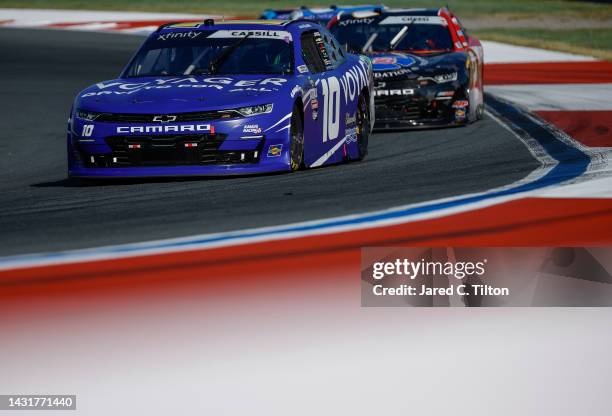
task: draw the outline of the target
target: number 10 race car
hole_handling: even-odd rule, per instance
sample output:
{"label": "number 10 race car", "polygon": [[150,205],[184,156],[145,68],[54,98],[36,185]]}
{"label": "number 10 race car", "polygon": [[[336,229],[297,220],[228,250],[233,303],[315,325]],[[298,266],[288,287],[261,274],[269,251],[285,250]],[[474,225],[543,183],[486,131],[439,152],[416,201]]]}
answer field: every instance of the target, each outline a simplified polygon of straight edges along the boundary
{"label": "number 10 race car", "polygon": [[483,51],[480,42],[467,34],[457,18],[447,8],[437,9],[427,9],[387,10],[339,15],[329,23],[330,30],[347,49],[366,53],[372,59],[375,81],[375,97],[377,113],[376,128],[382,129],[434,127],[452,125],[462,125],[481,118],[484,110],[483,87]]}
{"label": "number 10 race car", "polygon": [[118,79],[98,83],[79,93],[74,102],[68,125],[68,147],[69,177],[126,177],[243,174],[293,170],[365,158],[374,118],[372,63],[365,57],[346,53],[326,29],[313,22],[239,21],[219,23],[209,20],[203,23],[166,24],[149,36]]}

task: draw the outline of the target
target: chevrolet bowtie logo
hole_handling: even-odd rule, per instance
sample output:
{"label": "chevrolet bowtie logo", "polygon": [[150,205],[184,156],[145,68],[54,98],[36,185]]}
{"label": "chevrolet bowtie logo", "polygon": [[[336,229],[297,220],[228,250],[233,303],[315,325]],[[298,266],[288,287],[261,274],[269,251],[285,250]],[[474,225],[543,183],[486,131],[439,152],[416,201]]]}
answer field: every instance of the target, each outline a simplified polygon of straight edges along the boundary
{"label": "chevrolet bowtie logo", "polygon": [[154,116],[152,120],[155,122],[159,122],[164,123],[176,121],[177,117],[176,115],[156,115],[158,116]]}

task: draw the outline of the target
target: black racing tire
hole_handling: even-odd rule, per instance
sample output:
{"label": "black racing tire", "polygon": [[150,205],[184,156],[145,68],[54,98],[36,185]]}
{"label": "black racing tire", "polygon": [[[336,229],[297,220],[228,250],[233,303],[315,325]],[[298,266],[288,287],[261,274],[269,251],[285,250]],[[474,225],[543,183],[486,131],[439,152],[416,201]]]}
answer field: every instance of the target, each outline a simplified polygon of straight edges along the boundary
{"label": "black racing tire", "polygon": [[[467,88],[464,94],[469,103],[468,110],[468,115],[466,124],[473,123],[480,120],[484,119],[484,104],[477,104],[472,100],[469,88]],[[473,114],[473,116],[470,116],[474,107],[475,107]]]}
{"label": "black racing tire", "polygon": [[301,113],[298,107],[294,106],[291,119],[290,130],[290,167],[291,171],[296,171],[304,167],[304,143],[303,122]]}
{"label": "black racing tire", "polygon": [[484,110],[485,112],[484,104],[482,104],[478,106],[476,113],[476,120],[482,120],[484,117]]}
{"label": "black racing tire", "polygon": [[364,94],[359,96],[356,113],[356,129],[358,149],[358,155],[357,160],[363,160],[367,156],[370,131],[370,123],[368,103]]}
{"label": "black racing tire", "polygon": [[[472,123],[476,121],[476,109],[472,114],[472,109],[474,108],[474,104],[471,98],[470,89],[469,87],[466,87],[461,94],[463,98],[459,98],[468,101],[468,106],[466,111],[467,113],[464,121],[458,123],[464,127],[465,126]],[[471,79],[468,83],[468,85],[471,85]]]}

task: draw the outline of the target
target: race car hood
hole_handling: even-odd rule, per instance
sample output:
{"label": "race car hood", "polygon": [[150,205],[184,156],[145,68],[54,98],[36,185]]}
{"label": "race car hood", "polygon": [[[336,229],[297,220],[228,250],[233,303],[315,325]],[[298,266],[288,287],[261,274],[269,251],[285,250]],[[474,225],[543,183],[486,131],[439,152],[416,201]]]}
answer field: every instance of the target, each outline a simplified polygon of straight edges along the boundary
{"label": "race car hood", "polygon": [[74,107],[92,111],[122,113],[162,113],[204,111],[219,109],[235,108],[278,101],[278,97],[289,97],[296,84],[286,77],[246,76],[235,77],[231,76],[191,76],[187,77],[155,77],[118,79],[101,82],[93,85],[79,93]]}
{"label": "race car hood", "polygon": [[461,52],[454,52],[430,55],[420,55],[398,52],[388,52],[384,53],[377,53],[370,55],[374,72],[375,78],[380,78],[384,75],[388,75],[392,77],[401,76],[409,77],[423,76],[427,77],[454,72],[458,71],[465,66],[466,55]]}

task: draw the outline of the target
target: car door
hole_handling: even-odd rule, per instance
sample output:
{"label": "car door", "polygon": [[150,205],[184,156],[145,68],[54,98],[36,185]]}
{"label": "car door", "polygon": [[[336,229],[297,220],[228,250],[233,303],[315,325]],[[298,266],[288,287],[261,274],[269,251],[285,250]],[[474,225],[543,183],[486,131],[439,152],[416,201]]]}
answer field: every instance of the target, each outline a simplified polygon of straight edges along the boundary
{"label": "car door", "polygon": [[[306,131],[317,132],[310,137],[306,137],[307,144],[304,151],[304,161],[309,166],[316,166],[341,160],[342,156],[338,157],[334,150],[343,137],[344,131],[344,123],[342,117],[345,111],[343,101],[341,97],[341,85],[337,71],[338,67],[342,64],[344,57],[339,56],[333,45],[333,39],[330,34],[321,28],[301,33],[301,39],[302,55],[310,73],[308,79],[308,83],[312,90],[306,104],[310,106],[310,111],[305,110],[305,114],[310,114],[310,119],[304,120]],[[305,123],[309,123],[308,128]]]}

